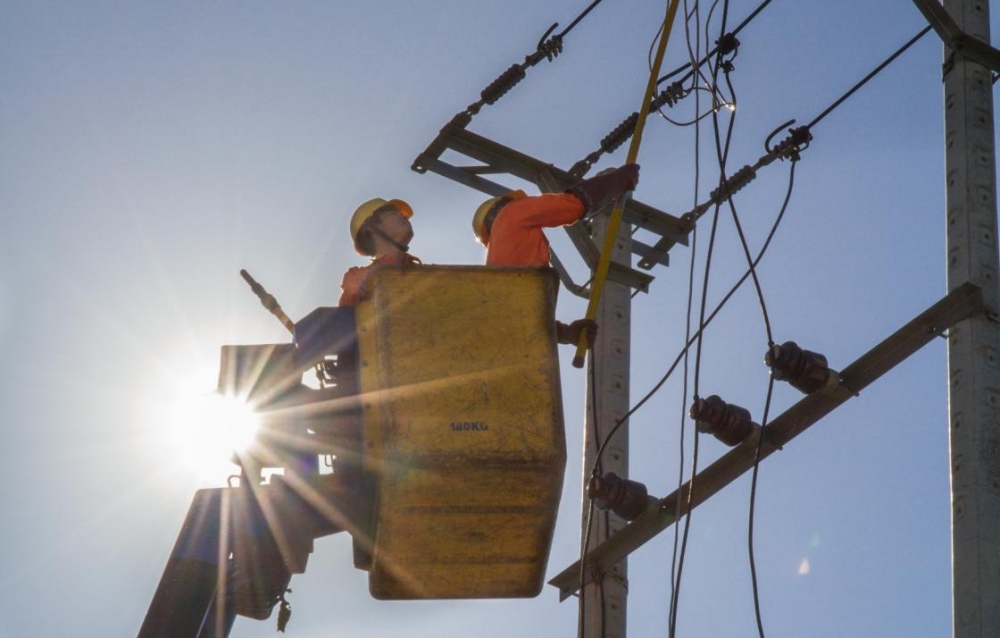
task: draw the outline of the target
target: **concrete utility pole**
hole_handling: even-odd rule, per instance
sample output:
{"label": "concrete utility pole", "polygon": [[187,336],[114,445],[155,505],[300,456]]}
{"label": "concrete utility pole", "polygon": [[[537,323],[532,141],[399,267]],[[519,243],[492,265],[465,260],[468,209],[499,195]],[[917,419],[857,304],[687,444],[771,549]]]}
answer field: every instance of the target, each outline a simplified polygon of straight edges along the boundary
{"label": "concrete utility pole", "polygon": [[[631,313],[631,287],[610,280],[606,283],[596,318],[599,328],[598,335],[587,366],[595,365],[593,377],[588,372],[584,447],[583,485],[586,490],[598,448],[618,421],[630,408],[629,384]],[[584,588],[582,595],[583,613],[581,621],[583,638],[624,638],[626,629],[627,561],[623,559]],[[613,472],[624,479],[628,476],[628,433],[626,427],[621,427],[601,457],[601,472]],[[625,527],[627,522],[613,513],[594,508],[587,553]],[[631,257],[631,226],[622,222],[618,230],[612,261],[629,266]],[[609,219],[607,215],[597,215],[593,221],[593,236],[598,243],[602,242]],[[583,497],[583,533],[585,538],[590,500],[585,493]],[[592,405],[596,394],[597,406]]]}
{"label": "concrete utility pole", "polygon": [[[951,331],[948,344],[953,564],[953,617],[955,638],[983,638],[1000,636],[1000,325],[993,313],[980,313],[956,325]],[[946,47],[944,72],[947,200],[947,272],[949,292],[969,281],[981,287],[986,309],[996,312],[1000,307],[996,182],[992,79],[989,69]],[[944,7],[965,34],[989,44],[989,3],[982,0],[945,0]]]}

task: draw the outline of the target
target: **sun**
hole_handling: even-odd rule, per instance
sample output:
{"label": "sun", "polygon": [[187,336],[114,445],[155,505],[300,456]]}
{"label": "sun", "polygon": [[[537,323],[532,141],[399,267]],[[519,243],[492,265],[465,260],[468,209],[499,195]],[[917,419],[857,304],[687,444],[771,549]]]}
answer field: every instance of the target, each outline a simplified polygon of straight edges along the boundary
{"label": "sun", "polygon": [[184,373],[179,370],[157,389],[156,398],[147,404],[147,420],[157,434],[158,445],[168,456],[167,460],[178,470],[188,475],[192,475],[200,482],[220,483],[238,471],[234,461],[234,453],[242,452],[254,442],[261,424],[260,416],[246,403],[236,398],[224,396],[216,392],[216,371],[206,364]]}

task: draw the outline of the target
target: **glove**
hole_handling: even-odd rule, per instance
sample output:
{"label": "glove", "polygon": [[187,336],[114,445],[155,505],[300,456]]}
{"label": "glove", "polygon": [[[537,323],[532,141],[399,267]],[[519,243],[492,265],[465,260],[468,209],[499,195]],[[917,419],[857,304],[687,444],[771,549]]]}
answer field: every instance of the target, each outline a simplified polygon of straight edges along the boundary
{"label": "glove", "polygon": [[568,324],[569,325],[556,321],[557,342],[561,344],[568,344],[575,345],[579,343],[581,335],[585,334],[588,348],[592,347],[596,337],[598,326],[595,321],[587,319],[580,319]]}
{"label": "glove", "polygon": [[566,192],[573,194],[584,204],[585,209],[584,216],[601,209],[609,200],[616,198],[626,191],[634,190],[638,183],[640,166],[636,164],[627,164],[621,167],[604,172],[594,177],[584,180],[569,188]]}

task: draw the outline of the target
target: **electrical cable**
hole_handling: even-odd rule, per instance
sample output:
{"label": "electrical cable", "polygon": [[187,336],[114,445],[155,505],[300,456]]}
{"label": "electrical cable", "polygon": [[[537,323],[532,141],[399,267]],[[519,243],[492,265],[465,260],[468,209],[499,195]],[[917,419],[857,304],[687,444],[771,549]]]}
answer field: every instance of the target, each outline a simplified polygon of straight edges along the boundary
{"label": "electrical cable", "polygon": [[[748,269],[731,288],[708,316],[702,329],[695,333],[680,351],[668,369],[656,384],[624,415],[616,422],[602,444],[598,456],[602,456],[610,437],[628,422],[629,418],[645,405],[662,387],[682,360],[685,354],[695,342],[703,330],[708,327],[721,310],[735,293],[750,276],[750,272]],[[754,261],[755,267],[759,262],[769,242],[765,242],[765,246]],[[777,227],[776,223],[769,236],[769,241]]]}
{"label": "electrical cable", "polygon": [[536,50],[526,56],[521,63],[512,65],[480,92],[480,99],[466,107],[464,111],[460,112],[453,117],[452,123],[464,127],[479,113],[483,106],[494,104],[504,95],[525,78],[527,69],[534,66],[544,59],[551,61],[563,51],[562,39],[603,0],[595,0],[582,12],[560,33],[550,37],[551,33],[558,27],[558,22],[554,23],[543,33],[536,46]]}
{"label": "electrical cable", "polygon": [[[675,636],[678,615],[681,585],[692,518],[692,506],[697,476],[700,435],[696,428],[694,433],[692,457],[691,477],[688,484],[686,513],[674,584],[672,590],[669,630],[671,636]],[[716,207],[712,222],[705,263],[699,315],[699,325],[702,329],[705,325],[708,289],[719,220],[719,207]],[[735,115],[730,117],[724,145],[720,146],[720,139],[718,121],[718,111],[713,98],[712,118],[716,151],[721,180],[725,174],[725,164],[735,122]],[[696,347],[693,395],[696,401],[700,394],[700,380],[704,330],[700,329]],[[712,87],[717,86],[720,64],[715,64],[712,73]],[[723,3],[723,17],[721,31],[725,34],[725,23],[728,12],[728,0]],[[719,3],[715,2],[710,10],[706,25],[707,34],[712,14]]]}
{"label": "electrical cable", "polygon": [[[761,424],[761,431],[756,445],[751,485],[751,490],[748,519],[748,557],[751,573],[751,581],[755,614],[760,638],[764,638],[764,632],[760,607],[753,539],[756,493],[759,471],[760,454],[769,420],[770,407],[773,394],[774,378],[770,377]],[[796,162],[792,161],[790,166],[789,177],[789,183],[785,198],[778,218],[784,215],[794,187],[794,178]]]}
{"label": "electrical cable", "polygon": [[[559,33],[557,37],[561,38],[566,35],[599,4],[604,0],[594,0],[590,5],[569,24],[563,31]],[[554,29],[558,22],[551,28]]]}
{"label": "electrical cable", "polygon": [[773,395],[774,377],[770,376],[763,415],[761,421],[761,428],[756,445],[752,475],[748,520],[748,557],[750,569],[753,600],[756,621],[760,638],[765,638],[761,613],[758,584],[754,551],[754,527],[755,505],[759,471],[760,455],[767,427],[771,402]]}
{"label": "electrical cable", "polygon": [[[720,43],[710,51],[695,65],[690,62],[684,64],[667,74],[658,79],[658,84],[665,82],[671,78],[689,69],[693,66],[700,67],[716,55],[720,48],[724,43]],[[772,0],[764,0],[755,10],[736,27],[733,32],[726,35],[734,37],[756,17]],[[693,70],[687,74],[680,80],[682,82],[689,78]]]}
{"label": "electrical cable", "polygon": [[[655,91],[656,77],[662,63],[679,2],[679,0],[669,0],[667,6],[653,67],[650,71],[649,78],[641,103],[625,163],[636,163],[645,125],[648,106]],[[600,302],[610,266],[612,254],[628,193],[624,192],[619,198],[611,212],[605,232],[604,242],[595,271],[595,277],[587,307],[586,318],[593,320]],[[579,368],[583,366],[586,349],[586,339],[581,337],[572,362],[573,366]]]}
{"label": "electrical cable", "polygon": [[[687,417],[686,406],[688,402],[689,360],[689,351],[685,348],[683,362],[681,415],[679,433],[678,490],[683,485],[685,469],[685,441]],[[697,226],[692,231],[691,250],[685,320],[685,334],[687,341],[691,338],[694,286],[694,278],[697,250]],[[674,608],[678,593],[676,587],[678,567],[678,555],[680,543],[680,527],[675,525],[674,532],[670,577],[670,614]],[[693,60],[700,51],[700,4],[696,3],[693,11],[687,12],[687,1],[685,0],[685,11],[689,18],[685,24],[689,24],[691,14],[697,17],[695,26],[696,42],[693,52],[690,43],[690,26],[686,30],[689,55]],[[698,202],[700,185],[700,126],[694,128],[694,203]],[[695,95],[695,108],[696,122],[702,119],[699,115],[701,107],[700,94]],[[676,625],[671,621],[672,615],[668,615],[668,637],[673,638]],[[677,499],[675,510],[675,520],[680,518],[681,500]]]}
{"label": "electrical cable", "polygon": [[[751,271],[747,270],[726,293],[713,310],[706,318],[703,325],[686,343],[663,375],[651,389],[627,412],[613,425],[598,451],[597,458],[601,458],[609,440],[619,429],[627,424],[629,419],[655,395],[672,375],[684,356],[704,330],[708,328],[711,323],[718,314],[750,276]],[[758,265],[769,247],[787,210],[794,183],[794,168],[796,159],[792,162],[792,174],[785,200],[771,228],[765,241],[753,262],[754,268]]]}
{"label": "electrical cable", "polygon": [[[708,275],[710,271],[711,255],[718,219],[720,201],[715,203],[716,212],[713,216],[712,235],[709,241],[709,252],[706,260],[705,277],[702,295],[700,327],[695,336],[689,336],[687,343],[661,380],[625,415],[617,421],[599,448],[595,468],[608,443],[617,430],[628,422],[629,418],[657,392],[671,375],[680,361],[685,360],[685,369],[691,345],[697,344],[695,362],[695,395],[697,397],[703,333],[712,320],[748,277],[753,277],[760,301],[769,344],[774,342],[761,288],[755,270],[770,244],[785,213],[794,187],[794,170],[799,154],[794,151],[787,156],[791,161],[789,185],[785,200],[772,228],[756,258],[750,259],[749,249],[731,198],[735,191],[725,193],[724,200],[729,200],[730,207],[749,265],[748,269],[709,315],[705,314]],[[844,102],[927,33],[931,27],[927,27],[916,35],[809,123],[803,129],[808,136],[808,131]],[[753,551],[753,541],[752,530],[755,505],[759,455],[758,443],[751,494],[750,515],[748,541],[756,618],[760,635],[764,635],[759,603],[759,595]],[[683,556],[686,546],[690,516],[690,507],[675,578],[672,574],[672,591],[670,631],[672,637],[676,629],[677,602],[679,598],[680,579],[683,572]],[[717,138],[717,150],[723,170],[732,131],[732,122],[731,118],[724,151]],[[692,484],[696,472],[698,439],[696,433],[693,457]],[[770,404],[773,386],[769,386],[765,409],[765,423]],[[769,153],[788,150],[787,140],[774,149],[768,148]],[[767,0],[739,28],[743,26],[768,4]],[[727,73],[725,77],[731,95],[735,95]],[[727,1],[724,11],[724,16],[728,6]],[[774,137],[775,133],[770,136],[769,140]]]}
{"label": "electrical cable", "polygon": [[856,84],[837,100],[810,122],[806,126],[807,130],[812,128],[850,97],[858,90],[901,55],[933,28],[929,25],[914,36],[894,53]]}

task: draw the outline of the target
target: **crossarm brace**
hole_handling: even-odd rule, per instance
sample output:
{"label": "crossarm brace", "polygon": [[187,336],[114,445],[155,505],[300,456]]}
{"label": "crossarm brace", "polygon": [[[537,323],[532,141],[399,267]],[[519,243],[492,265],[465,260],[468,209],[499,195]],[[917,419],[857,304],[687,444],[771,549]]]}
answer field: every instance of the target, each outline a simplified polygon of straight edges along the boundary
{"label": "crossarm brace", "polygon": [[944,43],[949,48],[995,72],[1000,73],[1000,51],[979,39],[971,36],[962,30],[945,8],[936,0],[912,0]]}
{"label": "crossarm brace", "polygon": [[[589,552],[585,558],[587,569],[584,574],[587,583],[596,582],[598,577],[655,536],[753,467],[759,438],[764,437],[760,452],[760,460],[766,458],[839,406],[954,325],[983,309],[981,288],[966,282],[838,373],[831,372],[826,386],[808,395],[753,435],[697,474],[694,479],[663,499],[649,497],[646,510],[623,530]],[[576,561],[548,583],[560,589],[560,601],[575,594],[581,587],[580,561]],[[691,491],[692,482],[697,488]]]}

